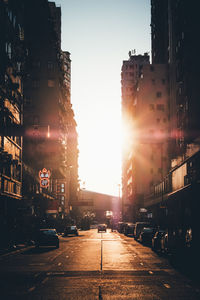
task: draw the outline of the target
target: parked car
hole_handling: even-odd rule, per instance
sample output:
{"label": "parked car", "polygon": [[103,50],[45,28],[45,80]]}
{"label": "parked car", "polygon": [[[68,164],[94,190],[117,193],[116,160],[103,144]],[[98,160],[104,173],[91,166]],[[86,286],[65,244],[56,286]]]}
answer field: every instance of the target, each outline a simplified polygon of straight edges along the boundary
{"label": "parked car", "polygon": [[154,236],[155,232],[155,228],[151,227],[144,227],[140,233],[139,237],[139,241],[143,244],[147,245],[151,245],[152,241],[152,237]]}
{"label": "parked car", "polygon": [[57,234],[56,229],[48,228],[46,229],[41,229],[36,233],[35,240],[35,244],[36,248],[39,248],[41,246],[56,246],[54,247],[59,248],[59,238]]}
{"label": "parked car", "polygon": [[69,225],[71,226],[66,226],[65,230],[64,231],[64,236],[73,235],[79,236],[78,235],[78,229],[76,225]]}
{"label": "parked car", "polygon": [[152,239],[152,250],[157,252],[161,251],[161,241],[162,237],[166,234],[166,230],[162,229],[158,229],[155,233]]}
{"label": "parked car", "polygon": [[117,227],[117,231],[120,233],[124,233],[124,229],[126,225],[126,223],[124,222],[118,222]]}
{"label": "parked car", "polygon": [[98,228],[98,232],[102,232],[102,231],[106,232],[107,230],[107,225],[105,224],[99,224],[97,230]]}
{"label": "parked car", "polygon": [[124,229],[124,233],[126,236],[131,235],[133,236],[134,234],[135,224],[131,223],[126,223]]}
{"label": "parked car", "polygon": [[134,232],[134,237],[137,241],[138,239],[140,234],[143,228],[146,227],[150,226],[150,223],[148,222],[136,222]]}

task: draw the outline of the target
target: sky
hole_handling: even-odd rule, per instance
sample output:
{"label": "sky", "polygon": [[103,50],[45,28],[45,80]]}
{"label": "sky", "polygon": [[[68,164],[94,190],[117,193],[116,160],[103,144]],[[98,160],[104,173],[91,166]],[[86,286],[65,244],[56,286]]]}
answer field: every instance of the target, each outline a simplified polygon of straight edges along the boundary
{"label": "sky", "polygon": [[71,52],[72,67],[71,80],[71,100],[74,111],[77,124],[79,156],[79,172],[80,186],[92,191],[118,196],[119,194],[119,184],[121,184],[121,139],[121,69],[123,60],[129,60],[128,52],[135,49],[137,54],[143,54],[150,51],[150,0],[56,0],[56,5],[61,6],[62,22],[62,31],[61,35],[62,45],[62,50]]}

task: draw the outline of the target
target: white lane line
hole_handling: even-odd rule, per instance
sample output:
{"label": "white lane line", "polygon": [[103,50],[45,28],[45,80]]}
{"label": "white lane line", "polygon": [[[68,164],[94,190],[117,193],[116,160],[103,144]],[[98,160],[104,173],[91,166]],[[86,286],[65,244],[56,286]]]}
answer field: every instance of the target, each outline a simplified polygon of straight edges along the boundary
{"label": "white lane line", "polygon": [[167,289],[170,289],[172,287],[168,284],[167,283],[163,284]]}
{"label": "white lane line", "polygon": [[63,263],[58,263],[58,266],[61,266],[62,264]]}
{"label": "white lane line", "polygon": [[42,285],[43,284],[47,281],[48,281],[49,278],[47,277],[42,281]]}
{"label": "white lane line", "polygon": [[36,287],[34,286],[30,288],[29,287],[28,292],[33,292],[31,291],[35,290]]}
{"label": "white lane line", "polygon": [[150,272],[148,273],[152,275],[154,273],[152,271],[148,271]]}

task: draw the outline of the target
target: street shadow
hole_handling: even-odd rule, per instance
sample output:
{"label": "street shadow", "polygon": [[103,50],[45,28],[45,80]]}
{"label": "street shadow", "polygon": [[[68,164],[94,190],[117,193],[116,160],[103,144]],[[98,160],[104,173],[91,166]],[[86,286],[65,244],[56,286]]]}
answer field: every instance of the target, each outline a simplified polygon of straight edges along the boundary
{"label": "street shadow", "polygon": [[28,250],[22,253],[23,255],[27,255],[40,254],[49,252],[57,250],[57,248],[49,246],[50,247],[41,247],[37,248],[35,247]]}
{"label": "street shadow", "polygon": [[78,238],[84,236],[84,234],[79,234],[78,236],[74,235],[70,234],[72,235],[68,234],[70,235],[63,235],[62,238],[71,238],[75,237]]}

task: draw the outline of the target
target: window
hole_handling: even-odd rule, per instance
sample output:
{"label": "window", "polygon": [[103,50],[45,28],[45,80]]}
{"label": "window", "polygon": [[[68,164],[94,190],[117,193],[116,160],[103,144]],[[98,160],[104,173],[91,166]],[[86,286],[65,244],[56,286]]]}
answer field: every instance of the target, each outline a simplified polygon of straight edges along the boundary
{"label": "window", "polygon": [[163,118],[163,123],[166,123],[167,121],[167,119],[165,118]]}
{"label": "window", "polygon": [[162,93],[160,91],[156,93],[156,97],[159,98],[163,97],[162,96]]}
{"label": "window", "polygon": [[49,79],[48,82],[48,87],[52,88],[53,87],[55,86],[55,81],[51,79]]}
{"label": "window", "polygon": [[40,68],[40,61],[38,60],[34,61],[32,63],[33,68]]}
{"label": "window", "polygon": [[162,104],[157,104],[157,110],[164,111],[164,105]]}
{"label": "window", "polygon": [[61,187],[64,188],[64,183],[63,184],[62,182]]}
{"label": "window", "polygon": [[7,54],[10,60],[12,57],[12,50],[11,43],[6,43],[5,45],[5,49]]}
{"label": "window", "polygon": [[150,171],[151,174],[153,174],[153,168],[151,168]]}
{"label": "window", "polygon": [[54,63],[52,61],[48,61],[47,64],[48,71],[49,70],[54,70]]}
{"label": "window", "polygon": [[157,123],[160,123],[160,119],[158,118],[156,119]]}
{"label": "window", "polygon": [[152,112],[154,109],[154,104],[149,104],[149,107]]}
{"label": "window", "polygon": [[40,83],[38,79],[37,81],[36,79],[32,81],[32,87],[35,88],[39,88],[40,87]]}
{"label": "window", "polygon": [[35,125],[39,125],[39,117],[40,116],[36,115],[34,116],[33,117],[33,124]]}
{"label": "window", "polygon": [[155,79],[152,79],[152,84],[155,85]]}
{"label": "window", "polygon": [[166,81],[165,79],[162,79],[162,83],[163,85],[167,82]]}

